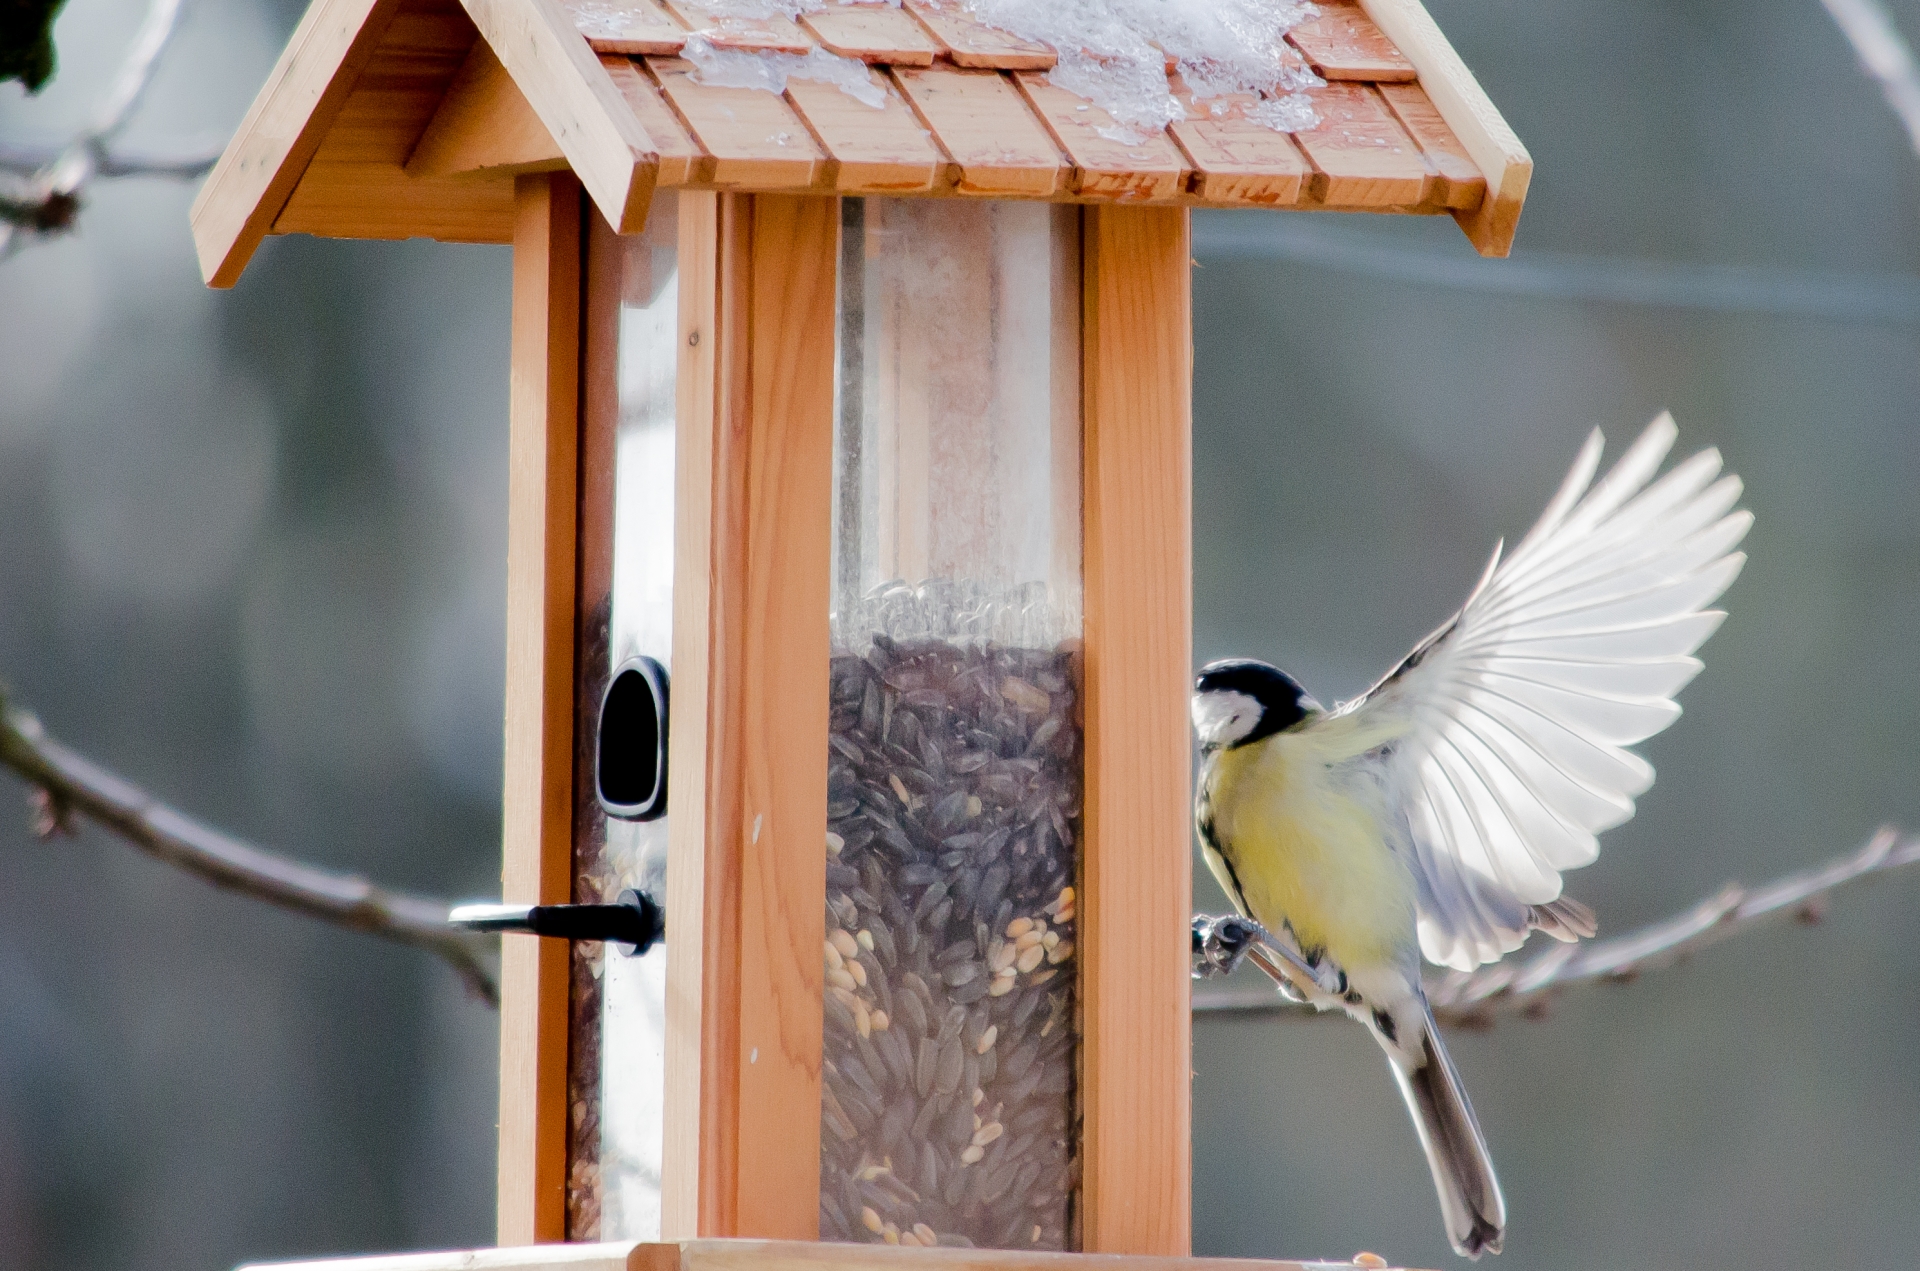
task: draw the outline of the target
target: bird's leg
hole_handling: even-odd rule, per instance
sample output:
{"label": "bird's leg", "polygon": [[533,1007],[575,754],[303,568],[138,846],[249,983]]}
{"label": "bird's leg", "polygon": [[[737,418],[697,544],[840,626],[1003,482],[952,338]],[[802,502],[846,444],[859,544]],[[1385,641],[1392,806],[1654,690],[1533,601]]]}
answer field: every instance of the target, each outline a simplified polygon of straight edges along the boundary
{"label": "bird's leg", "polygon": [[1238,915],[1211,916],[1197,914],[1192,921],[1192,976],[1197,979],[1229,974],[1237,968],[1254,944],[1267,934],[1258,922]]}
{"label": "bird's leg", "polygon": [[1242,915],[1196,916],[1192,921],[1192,976],[1197,979],[1232,973],[1249,956],[1274,980],[1284,995],[1296,1001],[1309,1001],[1316,991],[1324,999],[1342,999],[1349,988],[1345,972],[1322,952],[1310,957],[1302,950],[1289,928],[1277,933]]}
{"label": "bird's leg", "polygon": [[1316,949],[1310,953],[1302,948],[1289,923],[1277,933],[1262,928],[1262,945],[1269,953],[1279,957],[1296,973],[1304,976],[1308,983],[1326,997],[1337,999],[1344,997],[1349,987],[1345,971],[1325,953],[1325,949]]}

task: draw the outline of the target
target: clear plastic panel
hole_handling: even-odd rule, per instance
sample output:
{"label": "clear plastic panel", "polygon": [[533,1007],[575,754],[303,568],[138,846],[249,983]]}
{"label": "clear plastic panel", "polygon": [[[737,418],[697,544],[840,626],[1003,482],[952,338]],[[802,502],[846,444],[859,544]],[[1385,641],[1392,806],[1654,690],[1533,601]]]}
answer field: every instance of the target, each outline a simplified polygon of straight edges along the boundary
{"label": "clear plastic panel", "polygon": [[1073,1247],[1077,1185],[1075,889],[1082,767],[1077,660],[1081,620],[1078,209],[1038,204],[870,199],[843,202],[831,700],[821,1230],[826,1239],[1050,1249]]}
{"label": "clear plastic panel", "polygon": [[[679,318],[676,197],[666,192],[656,196],[643,235],[617,239],[620,292],[615,347],[618,418],[613,432],[612,551],[603,637],[583,640],[582,707],[587,719],[597,719],[599,696],[613,671],[634,656],[648,656],[671,668],[675,408]],[[665,948],[661,944],[638,958],[619,946],[581,946],[575,958],[569,1237],[578,1240],[655,1239],[659,1235],[664,1073]],[[638,822],[608,817],[599,809],[590,778],[582,789],[576,849],[575,900],[603,903],[634,887],[663,900],[668,819]],[[592,754],[583,752],[581,768],[593,771]]]}

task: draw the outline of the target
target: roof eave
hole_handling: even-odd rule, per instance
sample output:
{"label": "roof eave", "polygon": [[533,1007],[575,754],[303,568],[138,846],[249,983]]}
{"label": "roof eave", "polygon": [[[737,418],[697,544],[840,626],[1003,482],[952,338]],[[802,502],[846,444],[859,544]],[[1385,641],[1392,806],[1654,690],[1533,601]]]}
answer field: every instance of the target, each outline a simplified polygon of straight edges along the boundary
{"label": "roof eave", "polygon": [[1533,170],[1532,158],[1419,0],[1358,0],[1365,11],[1417,69],[1422,86],[1485,177],[1488,190],[1479,207],[1453,215],[1481,256],[1502,257],[1509,255]]}
{"label": "roof eave", "polygon": [[286,203],[400,7],[400,0],[314,0],[192,206],[191,225],[203,276],[209,287],[232,287]]}

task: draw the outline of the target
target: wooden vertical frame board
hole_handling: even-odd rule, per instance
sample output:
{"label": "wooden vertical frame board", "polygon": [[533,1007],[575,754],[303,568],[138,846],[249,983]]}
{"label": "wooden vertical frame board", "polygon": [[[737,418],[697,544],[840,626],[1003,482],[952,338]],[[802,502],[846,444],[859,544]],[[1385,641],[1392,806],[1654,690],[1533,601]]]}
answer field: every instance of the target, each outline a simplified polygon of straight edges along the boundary
{"label": "wooden vertical frame board", "polygon": [[1083,1020],[1083,1249],[1089,1252],[1187,1256],[1190,1252],[1190,1003],[1187,965],[1191,903],[1190,752],[1186,706],[1191,668],[1191,407],[1192,341],[1188,213],[1182,209],[1089,206],[1083,212],[1084,499],[1086,780],[1081,921]]}
{"label": "wooden vertical frame board", "polygon": [[733,1034],[724,1004],[737,995],[737,957],[732,956],[738,879],[709,835],[728,822],[724,805],[709,809],[709,795],[732,776],[710,750],[717,611],[725,612],[726,580],[738,574],[717,556],[730,539],[715,532],[717,463],[722,461],[720,349],[734,341],[745,255],[736,216],[722,216],[734,200],[712,193],[683,192],[679,201],[680,344],[677,370],[673,651],[675,708],[669,729],[669,807],[671,811],[666,907],[669,930],[665,1028],[661,1236],[668,1241],[725,1231],[731,1219],[718,1208],[733,1172],[730,1139],[721,1133],[722,1110],[708,1092],[735,1086]]}
{"label": "wooden vertical frame board", "polygon": [[[510,388],[510,461],[503,824],[503,899],[520,903],[565,903],[570,897],[573,775],[574,611],[581,284],[581,190],[570,173],[521,177],[517,180],[513,262]],[[555,940],[503,940],[497,1238],[504,1246],[563,1240],[565,1224],[568,945]]]}
{"label": "wooden vertical frame board", "polygon": [[[627,243],[645,240],[620,238],[589,200],[583,200],[583,250],[579,347],[579,419],[576,502],[574,773],[571,901],[596,904],[604,900],[599,883],[607,845],[607,817],[599,805],[597,764],[599,708],[610,679],[610,628],[614,554],[614,511],[619,412],[619,339]],[[602,1027],[607,946],[580,944],[570,950],[567,1152],[567,1240],[597,1240],[600,1233],[600,1153],[602,1134]]]}
{"label": "wooden vertical frame board", "polygon": [[835,277],[839,207],[830,197],[685,195],[681,224],[682,338],[676,485],[675,691],[670,768],[668,1035],[663,1220],[665,1238],[717,1235],[810,1239],[817,1237],[823,973]]}

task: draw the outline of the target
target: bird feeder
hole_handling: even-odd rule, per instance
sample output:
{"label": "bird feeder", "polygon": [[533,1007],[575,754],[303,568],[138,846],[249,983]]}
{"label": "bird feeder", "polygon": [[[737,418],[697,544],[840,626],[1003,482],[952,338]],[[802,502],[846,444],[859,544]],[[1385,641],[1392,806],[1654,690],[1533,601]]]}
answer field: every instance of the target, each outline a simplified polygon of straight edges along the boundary
{"label": "bird feeder", "polygon": [[602,1242],[594,1251],[483,1255],[482,1266],[849,1261],[818,1240],[874,1243],[863,1260],[921,1257],[912,1246],[972,1244],[980,1261],[1032,1267],[1084,1253],[1189,1255],[1190,380],[1189,208],[1216,207],[1452,215],[1482,254],[1507,253],[1531,162],[1417,0],[1324,3],[1274,51],[1273,80],[1307,82],[1311,116],[1277,132],[1261,90],[1202,94],[1170,57],[1171,123],[1142,130],[1057,82],[1054,47],[983,23],[957,0],[790,5],[765,17],[687,0],[315,0],[192,211],[206,280],[229,287],[269,233],[513,244],[504,892],[515,903],[609,902],[635,886],[664,899],[664,954],[509,936],[502,951],[499,1243]]}

